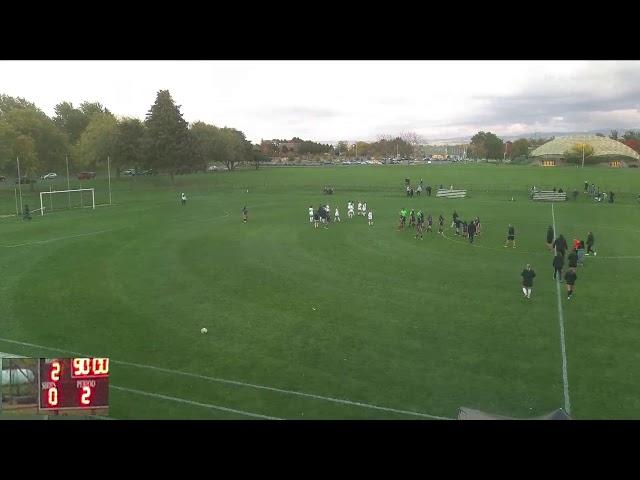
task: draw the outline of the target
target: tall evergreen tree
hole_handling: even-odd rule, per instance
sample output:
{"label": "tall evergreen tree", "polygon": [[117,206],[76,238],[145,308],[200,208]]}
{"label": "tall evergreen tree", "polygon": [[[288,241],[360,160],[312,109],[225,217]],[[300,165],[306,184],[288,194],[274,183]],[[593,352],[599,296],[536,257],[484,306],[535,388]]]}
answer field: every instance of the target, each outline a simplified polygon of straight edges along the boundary
{"label": "tall evergreen tree", "polygon": [[167,171],[171,176],[172,181],[180,166],[187,163],[190,149],[190,141],[188,126],[180,111],[180,106],[175,104],[168,90],[161,90],[146,116],[145,122],[146,130],[144,145],[147,163],[157,169]]}

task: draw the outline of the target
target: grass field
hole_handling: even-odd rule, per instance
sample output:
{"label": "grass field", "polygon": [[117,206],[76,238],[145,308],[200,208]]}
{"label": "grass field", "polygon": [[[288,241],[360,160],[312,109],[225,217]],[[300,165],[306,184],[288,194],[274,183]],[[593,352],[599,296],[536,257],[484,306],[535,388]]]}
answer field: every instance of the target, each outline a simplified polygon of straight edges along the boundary
{"label": "grass field", "polygon": [[[576,418],[640,418],[640,331],[636,303],[640,236],[639,171],[625,170],[462,165],[458,166],[275,168],[176,177],[174,186],[166,176],[113,180],[113,206],[54,212],[24,223],[11,216],[0,218],[0,351],[28,356],[96,355],[112,358],[111,416],[121,419],[246,419],[267,417],[293,419],[387,419],[454,418],[460,405],[510,416],[535,416],[565,406],[558,298],[544,233],[552,221],[552,204],[527,200],[529,185],[583,190],[584,179],[616,193],[616,204],[597,204],[581,193],[578,200],[553,205],[556,228],[569,240],[593,230],[598,254],[579,269],[575,297],[568,301],[560,285],[571,415]],[[446,236],[426,233],[423,241],[415,240],[412,231],[397,231],[397,212],[404,206],[447,218]],[[403,178],[469,189],[469,198],[457,200],[403,196]],[[465,219],[480,216],[484,233],[473,247],[453,235],[449,226],[454,208]],[[343,223],[315,230],[308,223],[307,209],[322,202],[340,206]],[[346,219],[346,201],[366,200],[375,217],[375,227],[368,227],[364,218]],[[537,273],[531,300],[522,298],[519,272],[530,262]],[[0,187],[0,214],[15,212],[13,184]],[[503,247],[508,223],[516,225],[517,249]],[[108,202],[105,179],[94,180],[97,204]],[[37,208],[38,196],[25,188],[23,201]],[[336,188],[333,196],[321,195],[325,184]],[[249,210],[249,223],[240,221],[245,203]],[[184,208],[178,201],[182,190],[190,198]]]}

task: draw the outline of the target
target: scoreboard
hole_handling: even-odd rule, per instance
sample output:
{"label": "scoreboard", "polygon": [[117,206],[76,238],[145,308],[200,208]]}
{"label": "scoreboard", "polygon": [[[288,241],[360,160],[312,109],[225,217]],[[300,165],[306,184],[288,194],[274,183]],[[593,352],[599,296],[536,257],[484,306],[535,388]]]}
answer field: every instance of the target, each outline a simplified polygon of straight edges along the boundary
{"label": "scoreboard", "polygon": [[40,358],[38,367],[39,383],[39,396],[38,409],[45,412],[63,410],[81,410],[109,408],[109,358]]}

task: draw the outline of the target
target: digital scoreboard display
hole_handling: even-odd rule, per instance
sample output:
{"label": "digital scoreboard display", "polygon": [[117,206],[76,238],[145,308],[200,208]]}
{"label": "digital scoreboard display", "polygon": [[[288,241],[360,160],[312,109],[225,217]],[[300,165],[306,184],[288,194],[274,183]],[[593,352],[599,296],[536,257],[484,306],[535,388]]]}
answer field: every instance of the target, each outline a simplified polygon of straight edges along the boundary
{"label": "digital scoreboard display", "polygon": [[109,358],[39,358],[39,401],[38,408],[42,411],[75,410],[87,410],[108,408],[109,392]]}

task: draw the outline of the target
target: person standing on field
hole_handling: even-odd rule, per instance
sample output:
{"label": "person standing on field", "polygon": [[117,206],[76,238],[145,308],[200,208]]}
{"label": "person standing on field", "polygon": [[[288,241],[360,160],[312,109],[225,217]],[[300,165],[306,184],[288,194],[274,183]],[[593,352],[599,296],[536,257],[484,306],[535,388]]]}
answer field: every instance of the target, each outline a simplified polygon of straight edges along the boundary
{"label": "person standing on field", "polygon": [[564,264],[564,258],[560,253],[556,253],[553,260],[552,264],[554,268],[554,274],[553,276],[554,280],[558,278],[561,283],[562,281],[562,271]]}
{"label": "person standing on field", "polygon": [[562,234],[560,234],[558,238],[555,239],[552,246],[559,253],[564,257],[568,247],[566,240]]}
{"label": "person standing on field", "polygon": [[522,288],[524,296],[529,299],[531,298],[531,292],[533,285],[533,280],[536,275],[530,264],[527,264],[525,268],[521,273],[522,279]]}
{"label": "person standing on field", "polygon": [[595,257],[596,253],[593,248],[595,243],[593,232],[589,231],[587,237],[586,245],[587,249],[586,256],[590,256],[588,255],[592,252]]}
{"label": "person standing on field", "polygon": [[567,287],[567,295],[568,293],[567,299],[570,300],[575,290],[575,283],[577,279],[577,275],[575,271],[574,271],[570,269],[566,272],[565,277],[565,279]]}
{"label": "person standing on field", "polygon": [[181,193],[181,204],[183,207],[186,203],[187,199],[185,192]]}
{"label": "person standing on field", "polygon": [[547,230],[546,237],[546,241],[548,249],[551,250],[554,239],[554,233],[553,226],[549,225]]}

